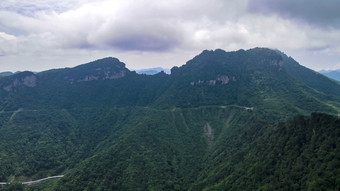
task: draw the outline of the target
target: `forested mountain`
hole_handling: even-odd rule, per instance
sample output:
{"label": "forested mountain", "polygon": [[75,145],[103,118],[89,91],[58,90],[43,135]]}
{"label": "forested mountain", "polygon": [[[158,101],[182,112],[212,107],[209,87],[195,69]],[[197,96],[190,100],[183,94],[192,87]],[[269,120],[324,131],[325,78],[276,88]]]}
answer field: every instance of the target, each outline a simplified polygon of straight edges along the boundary
{"label": "forested mountain", "polygon": [[295,61],[281,52],[263,48],[254,49],[231,52],[220,50],[210,51],[206,50],[182,66],[171,68],[171,76],[163,72],[153,75],[138,74],[127,69],[124,64],[115,58],[106,58],[72,68],[51,70],[35,74],[31,72],[23,72],[0,78],[0,182],[12,182],[63,174],[63,178],[25,187],[19,184],[13,184],[2,187],[3,189],[48,190],[328,190],[340,190],[340,154],[339,150],[340,124],[338,117],[340,113],[340,87],[338,83],[300,65]]}
{"label": "forested mountain", "polygon": [[315,89],[328,95],[333,95],[340,96],[340,91],[338,88],[339,84],[335,81],[329,80],[328,78],[321,74],[305,67],[300,65],[292,58],[287,56],[278,50],[277,53],[281,55],[285,65],[284,65],[286,72],[301,82]]}

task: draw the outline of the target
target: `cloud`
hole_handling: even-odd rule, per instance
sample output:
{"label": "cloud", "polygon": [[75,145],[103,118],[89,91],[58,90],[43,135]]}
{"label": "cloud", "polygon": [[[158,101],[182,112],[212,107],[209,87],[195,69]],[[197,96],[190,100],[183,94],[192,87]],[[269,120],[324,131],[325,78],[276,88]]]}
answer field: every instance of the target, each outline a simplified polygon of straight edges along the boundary
{"label": "cloud", "polygon": [[125,50],[131,50],[158,51],[166,51],[171,49],[176,46],[177,43],[175,39],[170,39],[149,35],[145,34],[147,35],[123,35],[125,36],[119,38],[113,39],[109,42],[109,45],[112,44],[112,47],[117,47],[118,49]]}
{"label": "cloud", "polygon": [[17,38],[15,36],[2,32],[0,32],[0,45],[1,43],[0,50],[0,55],[3,56],[15,53],[17,49]]}
{"label": "cloud", "polygon": [[90,0],[69,0],[65,1],[59,0],[2,0],[0,6],[0,10],[4,10],[17,13],[23,15],[27,16],[34,17],[36,13],[41,12],[54,12],[61,13],[66,11],[72,9],[76,8],[82,5],[83,3],[90,2]]}
{"label": "cloud", "polygon": [[[37,62],[36,58],[42,58],[49,61],[58,59],[62,62],[69,63],[81,57],[95,59],[102,56],[120,56],[140,65],[139,59],[157,66],[162,63],[177,65],[183,64],[186,60],[205,49],[215,49],[220,48],[228,50],[245,49],[260,46],[284,50],[313,52],[338,54],[340,49],[340,29],[337,24],[339,13],[334,11],[338,2],[330,1],[329,5],[320,5],[315,1],[308,1],[308,7],[305,0],[297,1],[241,0],[237,1],[227,0],[196,1],[192,0],[183,1],[177,0],[164,1],[146,0],[142,1],[124,0],[29,0],[3,0],[0,6],[0,50],[2,54],[14,55],[18,58],[25,58],[32,57]],[[160,61],[165,55],[175,60],[164,62]],[[156,57],[150,60],[140,58],[146,55]],[[5,39],[5,35],[11,35],[12,40]],[[329,16],[324,10],[329,8]],[[169,54],[181,54],[176,56]]]}
{"label": "cloud", "polygon": [[94,48],[103,49],[111,48],[115,50],[136,51],[166,51],[186,45],[193,42],[192,34],[200,30],[212,30],[208,26],[204,26],[204,24],[211,21],[216,25],[222,24],[228,20],[238,17],[242,12],[246,6],[246,0],[236,2],[232,1],[202,1],[198,2],[190,0],[185,2],[176,0],[161,2],[151,0],[141,1],[134,1],[130,0],[122,1],[111,1],[105,0],[92,2],[87,0],[83,0],[80,5],[71,0],[69,4],[65,4],[65,1],[50,0],[20,1],[16,0],[14,1],[5,1],[0,12],[1,24],[8,28],[13,28],[27,35],[45,33],[49,33],[55,36],[55,40],[59,47],[68,48]]}
{"label": "cloud", "polygon": [[9,40],[7,41],[14,40],[17,38],[14,36],[9,34],[3,33],[5,32],[0,32],[0,38],[2,38],[4,40]]}
{"label": "cloud", "polygon": [[259,13],[263,14],[268,15],[274,14],[284,18],[293,19],[306,22],[313,25],[317,25],[321,27],[340,28],[340,14],[339,9],[340,5],[340,1],[336,0],[325,0],[321,1],[317,0],[307,0],[287,1],[279,0],[275,1],[269,0],[250,0],[248,8],[250,12],[255,13]]}

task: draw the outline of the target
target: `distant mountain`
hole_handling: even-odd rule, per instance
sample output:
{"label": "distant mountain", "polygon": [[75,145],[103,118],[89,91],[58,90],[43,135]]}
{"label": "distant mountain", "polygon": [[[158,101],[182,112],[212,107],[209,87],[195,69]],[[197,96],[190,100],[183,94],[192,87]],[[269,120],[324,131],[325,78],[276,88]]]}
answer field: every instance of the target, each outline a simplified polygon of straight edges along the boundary
{"label": "distant mountain", "polygon": [[321,70],[318,72],[322,73],[326,73],[334,71],[340,72],[340,69],[335,69],[337,70]]}
{"label": "distant mountain", "polygon": [[170,69],[166,69],[159,67],[155,67],[157,68],[153,68],[143,69],[137,70],[135,71],[139,74],[142,74],[153,75],[158,73],[162,71],[163,71],[167,74],[170,74],[171,73]]}
{"label": "distant mountain", "polygon": [[1,72],[0,74],[0,78],[3,77],[9,76],[15,74],[11,72]]}
{"label": "distant mountain", "polygon": [[66,175],[61,179],[51,180],[47,183],[27,186],[25,190],[189,190],[339,190],[340,171],[339,153],[340,135],[340,86],[337,82],[298,64],[294,59],[280,52],[264,48],[228,52],[221,50],[206,50],[180,67],[172,67],[170,76],[161,71],[153,75],[144,75],[128,69],[116,58],[104,58],[72,68],[50,70],[38,73],[22,72],[0,79],[0,182],[8,181],[14,183],[3,187],[5,189],[24,179],[38,179],[55,175]]}
{"label": "distant mountain", "polygon": [[336,70],[325,70],[319,71],[320,73],[330,78],[335,80],[340,81],[340,69]]}

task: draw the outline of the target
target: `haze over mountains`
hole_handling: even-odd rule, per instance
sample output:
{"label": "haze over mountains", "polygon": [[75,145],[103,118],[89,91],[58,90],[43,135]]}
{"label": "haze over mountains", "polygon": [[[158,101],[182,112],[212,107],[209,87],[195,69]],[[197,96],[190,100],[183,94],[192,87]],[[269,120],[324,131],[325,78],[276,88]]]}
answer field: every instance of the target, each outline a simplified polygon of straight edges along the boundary
{"label": "haze over mountains", "polygon": [[335,80],[340,81],[340,69],[336,70],[323,70],[319,72],[330,78]]}
{"label": "haze over mountains", "polygon": [[[126,68],[117,58],[104,58],[72,68],[50,70],[38,73],[23,72],[0,78],[0,174],[0,182],[28,179],[35,179],[62,174],[63,178],[42,184],[17,188],[29,190],[39,189],[52,190],[335,190],[340,189],[340,154],[339,150],[340,136],[340,87],[339,83],[298,64],[295,60],[281,52],[263,48],[229,52],[219,49],[212,51],[205,50],[182,66],[171,68],[171,74],[160,72],[154,75],[139,74]],[[10,184],[2,189],[10,188]]]}

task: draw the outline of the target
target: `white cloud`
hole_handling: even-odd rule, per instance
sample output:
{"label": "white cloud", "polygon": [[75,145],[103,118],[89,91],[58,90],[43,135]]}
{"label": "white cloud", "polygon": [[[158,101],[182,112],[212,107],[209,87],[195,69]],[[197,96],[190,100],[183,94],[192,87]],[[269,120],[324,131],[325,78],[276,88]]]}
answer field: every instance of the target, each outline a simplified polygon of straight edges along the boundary
{"label": "white cloud", "polygon": [[17,48],[17,38],[14,36],[9,34],[3,33],[5,32],[0,32],[0,45],[1,43],[0,50],[0,56],[3,56],[8,54],[12,54],[16,52]]}
{"label": "white cloud", "polygon": [[[184,64],[188,57],[187,55],[193,56],[204,49],[211,49],[222,48],[227,50],[244,49],[260,46],[281,49],[285,51],[300,51],[305,50],[310,52],[321,51],[335,52],[339,53],[340,47],[340,30],[335,29],[329,30],[298,23],[286,17],[282,18],[277,15],[264,15],[248,11],[248,0],[232,1],[195,1],[191,0],[185,1],[174,0],[168,1],[161,1],[147,0],[143,1],[121,0],[99,0],[95,1],[85,0],[3,0],[0,6],[0,50],[3,55],[1,59],[7,54],[14,54],[18,56],[44,58],[43,61],[57,60],[67,65],[81,56],[91,59],[95,56],[121,56],[133,62],[132,67],[137,68],[144,67],[140,61],[142,56],[153,56],[145,67],[160,65],[166,63],[165,67]],[[165,55],[176,60],[161,62],[161,58]],[[17,61],[13,56],[12,61]]]}
{"label": "white cloud", "polygon": [[9,41],[12,40],[16,40],[16,37],[12,35],[4,33],[5,32],[0,32],[0,38],[3,38],[1,39]]}

